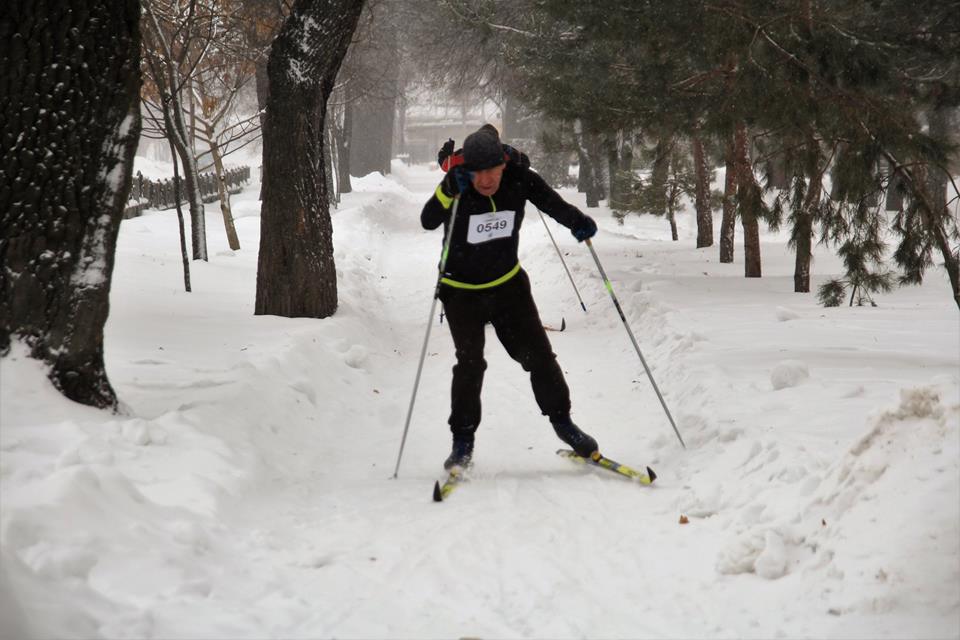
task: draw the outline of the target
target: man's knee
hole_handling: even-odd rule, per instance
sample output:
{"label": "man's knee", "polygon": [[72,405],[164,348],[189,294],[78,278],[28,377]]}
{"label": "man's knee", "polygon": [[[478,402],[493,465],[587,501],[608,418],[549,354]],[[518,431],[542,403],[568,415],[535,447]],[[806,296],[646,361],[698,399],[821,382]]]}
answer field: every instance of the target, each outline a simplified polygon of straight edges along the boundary
{"label": "man's knee", "polygon": [[470,354],[465,354],[458,351],[456,355],[456,362],[453,368],[454,373],[479,375],[477,374],[483,374],[487,367],[484,357]]}
{"label": "man's knee", "polygon": [[525,371],[532,373],[550,371],[559,366],[556,360],[556,355],[550,351],[544,351],[542,352],[528,352],[521,354],[516,358]]}

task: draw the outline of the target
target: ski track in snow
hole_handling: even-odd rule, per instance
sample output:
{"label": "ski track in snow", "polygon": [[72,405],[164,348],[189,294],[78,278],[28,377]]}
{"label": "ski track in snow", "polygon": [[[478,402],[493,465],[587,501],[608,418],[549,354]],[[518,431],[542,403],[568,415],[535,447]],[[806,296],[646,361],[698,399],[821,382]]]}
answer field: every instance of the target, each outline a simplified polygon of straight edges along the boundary
{"label": "ski track in snow", "polygon": [[[764,279],[744,280],[741,264],[718,265],[715,248],[695,252],[690,214],[682,217],[680,243],[669,243],[665,220],[631,217],[620,227],[603,211],[590,210],[602,228],[594,244],[688,447],[682,451],[587,253],[548,218],[589,312],[584,314],[533,207],[527,212],[520,250],[545,324],[569,328],[549,335],[571,387],[575,420],[597,437],[606,455],[632,466],[652,465],[660,477],[646,488],[554,456],[561,444],[537,409],[524,373],[488,332],[484,411],[471,478],[440,506],[429,499],[450,444],[446,424],[452,345],[446,327],[435,318],[399,479],[392,478],[436,275],[441,235],[419,229],[419,209],[440,176],[437,171],[395,163],[393,177],[361,177],[333,215],[341,308],[326,321],[252,316],[259,225],[255,185],[233,201],[242,251],[224,250],[216,220],[209,220],[210,263],[192,262],[194,294],[183,293],[175,228],[165,211],[122,223],[106,338],[108,371],[126,406],[124,415],[110,416],[63,401],[18,346],[2,363],[0,631],[68,638],[303,638],[854,637],[956,637],[960,632],[960,448],[957,317],[937,272],[924,285],[885,296],[878,309],[821,309],[811,295],[791,294],[792,259],[780,234],[764,235]],[[818,253],[817,274],[837,272],[837,259]]]}

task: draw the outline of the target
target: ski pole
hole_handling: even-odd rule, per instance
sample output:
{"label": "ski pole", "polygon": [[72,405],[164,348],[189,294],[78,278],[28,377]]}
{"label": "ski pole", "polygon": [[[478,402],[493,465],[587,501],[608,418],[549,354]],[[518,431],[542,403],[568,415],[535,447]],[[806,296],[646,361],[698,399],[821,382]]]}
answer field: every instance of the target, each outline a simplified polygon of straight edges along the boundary
{"label": "ski pole", "polygon": [[585,242],[592,255],[605,286],[609,293],[616,309],[631,341],[635,349],[665,412],[683,448],[687,448],[683,440],[666,403],[641,352],[640,348],[628,323],[621,306],[614,292],[611,284],[602,266],[590,239],[588,238]]}
{"label": "ski pole", "polygon": [[586,314],[587,310],[586,307],[580,295],[577,287],[551,231],[550,230],[544,217],[542,211],[538,208],[537,210],[541,220],[554,246],[562,264],[578,298],[578,299],[583,310]]}
{"label": "ski pole", "polygon": [[445,237],[436,284],[422,348],[416,373],[413,390],[410,401],[393,478],[397,478],[413,411],[432,326],[432,319],[436,310],[442,278],[447,260],[460,197],[459,192],[454,199],[449,226]]}

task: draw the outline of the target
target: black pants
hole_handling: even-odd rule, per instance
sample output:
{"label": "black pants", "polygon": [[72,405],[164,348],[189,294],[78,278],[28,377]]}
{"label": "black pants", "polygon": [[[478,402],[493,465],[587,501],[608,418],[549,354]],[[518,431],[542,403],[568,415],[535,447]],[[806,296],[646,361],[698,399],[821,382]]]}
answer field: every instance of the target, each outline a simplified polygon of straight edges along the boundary
{"label": "black pants", "polygon": [[485,325],[491,322],[499,340],[509,355],[529,373],[535,399],[544,415],[554,418],[566,416],[571,412],[569,390],[540,319],[531,291],[528,275],[522,270],[503,285],[481,290],[466,290],[443,285],[440,292],[449,328],[455,345],[457,362],[453,368],[449,425],[454,434],[474,433],[481,420],[481,391],[486,364],[484,357]]}

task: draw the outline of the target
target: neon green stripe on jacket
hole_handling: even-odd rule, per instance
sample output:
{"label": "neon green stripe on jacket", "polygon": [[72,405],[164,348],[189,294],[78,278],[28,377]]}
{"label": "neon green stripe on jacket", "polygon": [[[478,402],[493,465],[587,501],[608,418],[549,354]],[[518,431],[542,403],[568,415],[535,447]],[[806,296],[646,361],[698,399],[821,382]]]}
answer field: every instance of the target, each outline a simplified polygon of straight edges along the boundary
{"label": "neon green stripe on jacket", "polygon": [[442,190],[441,186],[439,184],[435,191],[435,195],[437,199],[443,207],[445,209],[449,209],[454,199],[454,198],[447,196]]}
{"label": "neon green stripe on jacket", "polygon": [[508,281],[518,273],[521,267],[519,262],[512,269],[502,276],[492,281],[479,284],[464,283],[444,277],[439,281],[452,287],[467,290],[478,290],[491,288],[502,284]]}

